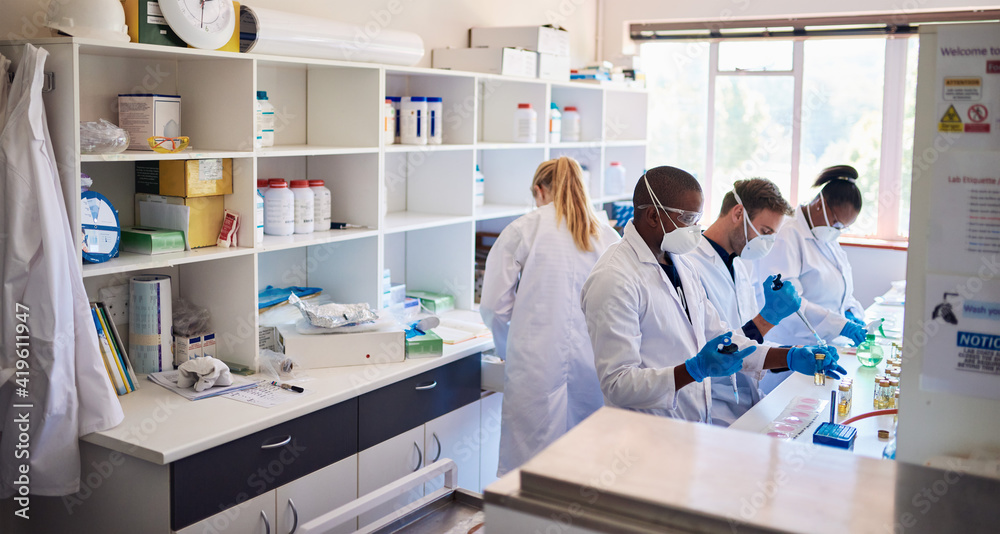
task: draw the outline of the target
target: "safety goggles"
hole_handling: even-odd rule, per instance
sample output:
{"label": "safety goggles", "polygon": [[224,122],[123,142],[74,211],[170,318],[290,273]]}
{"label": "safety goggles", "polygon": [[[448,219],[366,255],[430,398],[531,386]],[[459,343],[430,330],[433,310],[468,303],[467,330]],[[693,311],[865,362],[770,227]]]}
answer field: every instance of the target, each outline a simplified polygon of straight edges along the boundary
{"label": "safety goggles", "polygon": [[700,219],[702,215],[702,212],[697,212],[668,207],[656,206],[653,204],[646,204],[635,207],[635,209],[644,209],[652,207],[657,207],[660,209],[677,214],[676,219],[684,225],[689,226],[696,224]]}
{"label": "safety goggles", "polygon": [[182,151],[188,147],[189,143],[189,137],[185,136],[177,137],[167,137],[156,136],[147,138],[147,143],[152,150],[161,153],[176,153]]}

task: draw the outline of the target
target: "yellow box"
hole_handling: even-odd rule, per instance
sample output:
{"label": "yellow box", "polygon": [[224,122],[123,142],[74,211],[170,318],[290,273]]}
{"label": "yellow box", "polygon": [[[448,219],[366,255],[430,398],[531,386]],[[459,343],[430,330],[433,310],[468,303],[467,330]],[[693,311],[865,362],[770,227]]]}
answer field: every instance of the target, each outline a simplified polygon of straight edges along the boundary
{"label": "yellow box", "polygon": [[232,158],[221,159],[140,161],[135,163],[136,183],[136,193],[143,193],[191,198],[233,194],[233,183]]}
{"label": "yellow box", "polygon": [[220,233],[224,217],[225,203],[223,196],[194,197],[187,198],[175,196],[168,196],[137,193],[135,197],[135,213],[136,225],[141,225],[139,203],[143,201],[150,202],[157,202],[175,205],[184,205],[189,207],[189,230],[187,238],[191,248],[215,246]]}

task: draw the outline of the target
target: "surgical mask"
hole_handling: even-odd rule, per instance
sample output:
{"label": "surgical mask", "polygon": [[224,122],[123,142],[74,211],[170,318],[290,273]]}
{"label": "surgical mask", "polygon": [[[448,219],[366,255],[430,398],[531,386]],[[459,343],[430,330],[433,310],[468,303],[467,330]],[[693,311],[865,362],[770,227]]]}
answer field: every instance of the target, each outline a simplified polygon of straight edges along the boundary
{"label": "surgical mask", "polygon": [[841,230],[832,226],[826,213],[825,199],[822,193],[819,195],[821,202],[822,210],[826,224],[826,226],[816,226],[812,220],[810,210],[806,210],[809,221],[812,226],[812,232],[815,238],[822,242],[830,243],[835,241],[840,237]]}
{"label": "surgical mask", "polygon": [[[733,193],[736,200],[743,209],[743,225],[746,243],[740,255],[741,258],[750,261],[758,260],[764,257],[770,252],[774,245],[776,236],[772,234],[763,236],[749,220],[748,211],[739,196],[734,189]],[[748,225],[757,235],[751,240],[748,235]]]}
{"label": "surgical mask", "polygon": [[[671,219],[671,223],[675,226],[674,230],[668,233],[665,228],[662,222],[662,217],[657,213],[661,229],[665,232],[661,241],[660,248],[664,253],[671,253],[681,255],[686,254],[696,249],[700,241],[702,232],[701,226],[696,224],[684,228],[679,227]],[[673,209],[662,206],[652,190],[645,175],[643,175],[643,179],[654,203],[654,207],[668,211]]]}

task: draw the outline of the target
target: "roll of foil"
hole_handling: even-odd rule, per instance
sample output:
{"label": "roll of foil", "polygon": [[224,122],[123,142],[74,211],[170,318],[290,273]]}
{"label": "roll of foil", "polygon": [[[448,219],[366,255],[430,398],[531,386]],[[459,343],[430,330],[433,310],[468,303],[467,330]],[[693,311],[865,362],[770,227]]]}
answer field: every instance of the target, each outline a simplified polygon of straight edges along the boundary
{"label": "roll of foil", "polygon": [[320,305],[315,305],[300,299],[293,294],[287,300],[300,311],[305,319],[315,326],[325,328],[332,328],[356,325],[362,323],[378,320],[378,315],[372,311],[367,303],[351,304],[344,304],[332,303]]}

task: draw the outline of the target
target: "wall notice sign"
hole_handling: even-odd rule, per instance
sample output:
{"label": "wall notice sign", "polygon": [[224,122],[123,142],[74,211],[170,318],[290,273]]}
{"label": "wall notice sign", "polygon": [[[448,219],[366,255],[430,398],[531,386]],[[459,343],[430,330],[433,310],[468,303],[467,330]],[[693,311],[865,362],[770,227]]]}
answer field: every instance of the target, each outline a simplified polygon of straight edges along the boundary
{"label": "wall notice sign", "polygon": [[[942,153],[932,176],[933,181],[930,219],[936,222],[928,232],[928,244],[929,250],[928,271],[966,273],[971,276],[978,274],[984,257],[993,257],[1000,254],[1000,153],[990,152],[951,151]],[[1000,334],[1000,322],[996,327]]]}
{"label": "wall notice sign", "polygon": [[971,277],[957,276],[927,275],[925,310],[922,333],[910,334],[916,342],[920,336],[925,339],[923,368],[921,372],[921,389],[948,392],[960,395],[1000,399],[1000,280],[1000,264],[995,263]]}
{"label": "wall notice sign", "polygon": [[1000,35],[995,26],[961,26],[943,26],[938,30],[937,85],[937,103],[938,131],[957,134],[951,148],[982,150],[1000,150],[1000,134],[996,133],[1000,125],[1000,119],[994,111],[1000,106]]}

